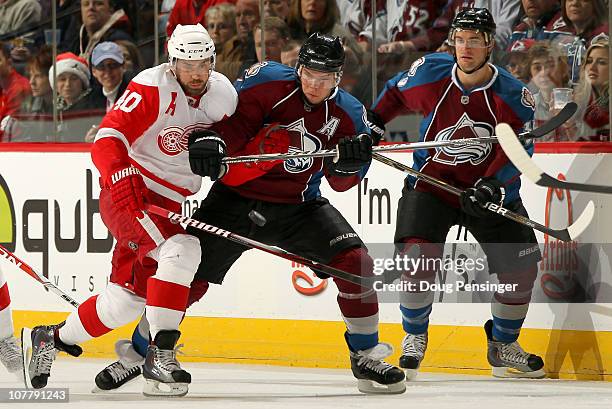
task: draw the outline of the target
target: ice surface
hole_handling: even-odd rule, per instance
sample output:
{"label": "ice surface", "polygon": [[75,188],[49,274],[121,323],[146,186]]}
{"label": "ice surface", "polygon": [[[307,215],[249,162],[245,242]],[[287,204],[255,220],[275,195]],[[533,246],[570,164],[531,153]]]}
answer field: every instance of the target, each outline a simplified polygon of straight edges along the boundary
{"label": "ice surface", "polygon": [[[502,409],[585,408],[612,408],[612,384],[608,382],[597,382],[562,380],[509,380],[480,376],[428,373],[420,373],[416,381],[409,383],[406,392],[401,395],[365,395],[358,392],[355,380],[349,370],[295,368],[230,364],[211,364],[186,362],[183,366],[192,374],[193,381],[188,396],[181,398],[145,398],[142,394],[142,377],[114,393],[98,394],[91,393],[96,373],[108,364],[109,360],[58,358],[53,367],[49,387],[69,387],[70,406],[88,409],[119,408],[123,409],[140,408],[152,409],[173,407],[182,409],[197,408],[222,408],[226,409],[263,408],[299,409],[306,408],[361,408],[384,409],[398,408],[415,409],[438,408]],[[0,367],[0,388],[22,387],[22,384]],[[0,404],[1,408],[34,407],[30,404]],[[47,403],[41,407],[47,409],[63,407],[67,405]]]}

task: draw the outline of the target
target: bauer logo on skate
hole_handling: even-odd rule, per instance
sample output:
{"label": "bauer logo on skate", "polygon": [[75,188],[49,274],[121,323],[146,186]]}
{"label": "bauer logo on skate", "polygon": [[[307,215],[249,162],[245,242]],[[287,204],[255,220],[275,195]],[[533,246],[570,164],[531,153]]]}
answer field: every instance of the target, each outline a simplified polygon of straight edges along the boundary
{"label": "bauer logo on skate", "polygon": [[[485,161],[492,151],[492,144],[474,144],[472,145],[461,145],[436,148],[436,153],[432,159],[437,162],[452,165],[469,162],[473,165],[477,165]],[[444,141],[454,139],[462,139],[484,137],[489,137],[494,134],[493,129],[488,123],[473,121],[465,112],[455,125],[444,129],[435,136],[435,141]]]}

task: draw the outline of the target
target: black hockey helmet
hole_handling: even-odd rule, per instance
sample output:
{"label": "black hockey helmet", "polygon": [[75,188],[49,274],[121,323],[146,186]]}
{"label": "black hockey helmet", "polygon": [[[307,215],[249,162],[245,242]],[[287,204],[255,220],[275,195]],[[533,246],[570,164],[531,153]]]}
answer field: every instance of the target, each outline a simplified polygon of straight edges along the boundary
{"label": "black hockey helmet", "polygon": [[345,59],[345,54],[342,42],[339,37],[331,36],[315,32],[305,41],[299,51],[297,69],[301,66],[318,71],[327,72],[341,73]]}
{"label": "black hockey helmet", "polygon": [[[453,20],[449,31],[447,43],[452,46],[454,45],[455,34],[457,31],[470,30],[483,33],[486,46],[490,46],[494,37],[496,26],[494,19],[488,9],[484,8],[464,8],[457,12]],[[458,65],[459,69],[469,74],[474,72],[486,65],[492,52],[490,50],[483,62],[477,67],[469,71],[465,71]],[[452,48],[452,54],[457,62],[455,49]]]}
{"label": "black hockey helmet", "polygon": [[464,8],[457,13],[451,24],[451,31],[459,29],[460,30],[473,30],[487,33],[491,36],[495,35],[496,25],[494,19],[488,9],[484,8]]}

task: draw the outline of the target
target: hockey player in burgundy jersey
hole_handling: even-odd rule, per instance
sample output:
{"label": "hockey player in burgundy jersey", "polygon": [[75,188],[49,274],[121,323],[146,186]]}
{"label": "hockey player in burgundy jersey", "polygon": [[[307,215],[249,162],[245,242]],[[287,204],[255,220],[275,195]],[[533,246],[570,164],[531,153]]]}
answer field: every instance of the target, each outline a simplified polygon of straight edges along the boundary
{"label": "hockey player in burgundy jersey", "polygon": [[[372,141],[366,122],[366,109],[353,97],[338,87],[344,63],[344,52],[339,38],[314,33],[301,47],[296,69],[272,62],[264,62],[251,66],[238,86],[239,102],[235,115],[206,130],[194,133],[189,141],[190,159],[194,172],[203,176],[222,177],[226,170],[220,163],[225,155],[238,153],[260,129],[271,123],[278,123],[289,136],[289,150],[313,150],[339,147],[339,155],[334,159],[300,159],[281,162],[259,177],[237,186],[228,186],[222,179],[214,184],[203,204],[192,217],[272,245],[278,245],[287,250],[362,276],[373,274],[373,262],[361,240],[341,214],[321,195],[319,186],[324,176],[335,191],[345,191],[358,183],[370,166]],[[381,360],[392,352],[391,346],[378,342],[378,304],[375,292],[341,280],[335,280],[339,292],[337,300],[347,328],[345,335],[353,373],[357,377],[359,390],[366,393],[402,393],[405,389],[403,372]],[[195,230],[187,230],[199,237],[208,257],[204,257],[196,276],[213,283],[221,283],[226,273],[246,248]],[[253,208],[269,221],[263,226],[257,226],[247,216]]]}
{"label": "hockey player in burgundy jersey", "polygon": [[[144,71],[137,75],[103,120],[91,150],[92,158],[101,176],[100,211],[104,222],[117,241],[113,254],[110,282],[104,292],[88,299],[60,325],[36,327],[30,331],[25,329],[22,335],[26,360],[24,373],[26,385],[38,388],[46,386],[53,360],[58,351],[65,351],[74,356],[81,354],[79,343],[105,334],[138,318],[144,311],[149,322],[152,341],[146,352],[146,358],[131,367],[132,372],[143,371],[146,381],[143,393],[150,395],[185,395],[191,378],[189,373],[183,370],[176,359],[175,345],[180,335],[178,327],[190,299],[195,299],[207,289],[207,283],[193,281],[201,256],[199,239],[185,232],[181,226],[166,219],[145,214],[145,202],[180,212],[182,202],[200,189],[201,177],[191,172],[188,158],[187,141],[190,132],[210,127],[214,123],[233,114],[237,103],[237,94],[228,79],[214,71],[215,53],[214,44],[206,30],[199,25],[177,26],[168,44],[169,62]],[[159,388],[160,382],[168,386],[163,390]],[[118,352],[125,347],[118,344]]]}
{"label": "hockey player in burgundy jersey", "polygon": [[[519,195],[520,175],[496,143],[477,146],[444,148],[415,151],[413,155],[415,169],[466,190],[460,200],[422,181],[408,177],[399,203],[395,242],[402,243],[399,251],[407,252],[416,246],[422,256],[435,259],[441,257],[445,240],[450,228],[457,224],[465,226],[480,243],[487,256],[490,273],[497,274],[500,283],[517,284],[516,291],[495,294],[491,307],[493,319],[484,324],[488,340],[488,358],[496,377],[544,377],[542,358],[521,350],[517,339],[527,312],[540,254],[533,230],[489,211],[481,206],[487,202],[497,203],[517,213],[527,215]],[[495,23],[487,9],[463,9],[454,18],[448,38],[453,55],[439,53],[428,55],[416,61],[409,70],[400,73],[389,81],[373,106],[373,110],[384,123],[403,113],[418,112],[424,116],[420,129],[420,140],[427,141],[493,136],[495,126],[501,122],[509,123],[517,132],[534,117],[534,101],[529,91],[506,71],[488,62],[494,43]],[[406,332],[400,364],[406,371],[408,379],[414,377],[427,348],[427,332],[433,300],[432,291],[403,292],[400,297],[403,327]],[[405,279],[419,287],[418,281],[435,281],[434,270],[420,269]]]}

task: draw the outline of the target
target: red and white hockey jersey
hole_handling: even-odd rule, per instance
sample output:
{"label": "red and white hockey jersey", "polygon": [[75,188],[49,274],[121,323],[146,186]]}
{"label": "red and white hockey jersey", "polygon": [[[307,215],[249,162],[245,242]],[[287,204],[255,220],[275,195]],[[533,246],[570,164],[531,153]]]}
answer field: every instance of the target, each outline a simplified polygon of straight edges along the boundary
{"label": "red and white hockey jersey", "polygon": [[234,87],[224,75],[213,71],[210,76],[206,93],[197,100],[186,95],[170,69],[169,64],[162,64],[143,71],[135,77],[110,111],[104,117],[92,148],[92,158],[104,181],[108,180],[108,176],[112,171],[131,164],[139,169],[148,188],[152,191],[177,202],[181,202],[188,196],[197,192],[201,186],[202,177],[192,173],[188,159],[187,144],[189,134],[196,129],[209,128],[212,124],[232,115],[236,109],[238,97]]}

